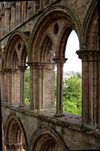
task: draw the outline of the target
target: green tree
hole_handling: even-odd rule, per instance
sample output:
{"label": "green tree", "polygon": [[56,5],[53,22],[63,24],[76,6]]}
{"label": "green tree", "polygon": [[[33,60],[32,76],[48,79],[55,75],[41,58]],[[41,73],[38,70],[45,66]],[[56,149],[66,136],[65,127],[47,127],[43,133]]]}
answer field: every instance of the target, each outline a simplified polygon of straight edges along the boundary
{"label": "green tree", "polygon": [[81,90],[82,92],[81,84],[81,80],[80,82],[78,77],[74,75],[75,76],[73,76],[69,79],[64,81],[63,84],[63,111],[70,112],[70,113],[81,114],[81,108],[82,102],[81,104],[82,100],[82,95]]}
{"label": "green tree", "polygon": [[[81,115],[82,109],[82,92],[81,92],[82,90],[81,81],[79,81],[79,77],[78,77],[74,75],[75,76],[73,76],[67,80],[66,79],[63,83],[63,111],[76,114]],[[57,81],[56,83],[57,76],[55,76],[55,101],[57,97]],[[56,107],[56,101],[54,106]]]}
{"label": "green tree", "polygon": [[27,69],[25,72],[25,99],[26,103],[30,104],[28,103],[30,100],[30,69]]}
{"label": "green tree", "polygon": [[56,102],[57,94],[57,75],[55,71],[55,100]]}
{"label": "green tree", "polygon": [[77,76],[80,80],[82,78],[80,73],[78,72],[77,71]]}

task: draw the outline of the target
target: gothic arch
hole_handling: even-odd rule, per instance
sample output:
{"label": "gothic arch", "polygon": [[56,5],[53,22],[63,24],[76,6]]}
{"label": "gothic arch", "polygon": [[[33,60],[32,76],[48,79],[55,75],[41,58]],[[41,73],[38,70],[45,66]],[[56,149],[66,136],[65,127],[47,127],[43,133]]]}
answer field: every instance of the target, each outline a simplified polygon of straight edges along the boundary
{"label": "gothic arch", "polygon": [[[20,53],[20,57],[18,51],[15,50],[17,46],[17,49],[21,49],[23,52],[23,50],[25,47],[27,52],[27,44],[26,39],[23,33],[19,31],[15,31],[13,32],[12,33],[9,38],[5,48],[5,53],[4,64],[5,69],[6,68],[8,67],[6,66],[11,67],[11,60],[13,60],[14,51],[16,51],[19,61],[21,57],[20,58],[21,54]],[[11,52],[12,54],[12,59],[9,60],[10,57],[11,59]],[[20,40],[21,42],[23,44],[20,44]],[[28,52],[27,53],[28,55]]]}
{"label": "gothic arch", "polygon": [[40,41],[42,36],[45,32],[47,27],[52,23],[57,20],[63,17],[69,20],[70,18],[71,22],[73,22],[74,23],[77,33],[79,36],[80,39],[80,21],[77,15],[72,8],[68,6],[64,6],[60,5],[56,4],[58,5],[47,7],[49,8],[45,10],[39,18],[35,25],[35,29],[34,27],[32,33],[30,36],[29,44],[30,56],[32,56],[30,61],[34,60],[34,57],[31,55],[34,54],[37,52],[37,46],[38,44],[36,43]]}
{"label": "gothic arch", "polygon": [[21,53],[20,57],[21,63],[22,66],[26,66],[25,62],[26,63],[27,52],[25,46]]}
{"label": "gothic arch", "polygon": [[32,151],[34,150],[39,151],[48,151],[46,150],[50,151],[48,150],[52,151],[56,149],[57,151],[61,150],[59,151],[65,151],[65,150],[67,151],[68,149],[64,141],[57,132],[50,127],[45,127],[43,126],[42,128],[38,128],[32,136],[30,141],[29,150]]}
{"label": "gothic arch", "polygon": [[55,45],[53,37],[48,33],[45,33],[43,36],[42,40],[40,44],[40,61],[49,61],[49,63],[52,56],[52,54],[50,54],[50,51],[55,51],[53,50]]}
{"label": "gothic arch", "polygon": [[5,141],[6,145],[5,143],[6,147],[11,148],[9,147],[13,147],[11,146],[12,144],[14,148],[14,142],[16,145],[16,143],[20,145],[22,144],[25,148],[26,149],[28,148],[28,144],[26,135],[25,130],[20,119],[19,120],[19,116],[18,118],[15,114],[10,114],[8,117],[8,118],[5,123]]}
{"label": "gothic arch", "polygon": [[[92,2],[89,8],[88,9],[87,14],[86,12],[83,24],[83,33],[82,31],[83,35],[83,44],[82,48],[83,47],[82,49],[98,49],[98,47],[96,43],[97,39],[99,39],[98,30],[98,2],[99,1],[96,0],[92,1]],[[93,45],[93,41],[95,41],[94,46]],[[88,45],[89,43],[90,47]]]}
{"label": "gothic arch", "polygon": [[[67,24],[66,23],[62,30],[58,40],[56,54],[55,52],[55,57],[64,58],[65,58],[65,53],[66,43],[68,39],[70,34],[72,31],[73,30],[75,30],[78,37],[79,39],[79,35],[77,34],[77,30],[76,30],[74,25],[70,23]],[[80,44],[80,41],[79,42]]]}

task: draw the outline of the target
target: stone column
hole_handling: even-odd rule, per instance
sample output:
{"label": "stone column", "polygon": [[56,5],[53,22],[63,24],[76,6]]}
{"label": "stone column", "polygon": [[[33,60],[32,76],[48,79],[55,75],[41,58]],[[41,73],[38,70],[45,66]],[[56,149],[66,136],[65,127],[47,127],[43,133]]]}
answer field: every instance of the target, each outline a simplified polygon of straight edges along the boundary
{"label": "stone column", "polygon": [[7,84],[8,88],[8,103],[10,103],[11,105],[12,101],[12,73],[11,69],[8,69],[7,73],[8,71],[7,76],[8,86]]}
{"label": "stone column", "polygon": [[18,2],[17,0],[16,5],[16,26],[20,24],[21,22],[21,14],[22,16],[21,7],[21,2]]}
{"label": "stone column", "polygon": [[13,29],[16,25],[16,15],[15,2],[11,2],[11,29]]}
{"label": "stone column", "polygon": [[1,31],[1,37],[3,37],[5,33],[5,17],[4,12],[2,12],[1,17],[1,26],[2,24]]}
{"label": "stone column", "polygon": [[25,21],[26,19],[26,14],[27,16],[26,11],[27,8],[26,1],[22,1],[22,21]]}
{"label": "stone column", "polygon": [[15,103],[15,99],[16,87],[16,73],[17,69],[12,69],[12,103]]}
{"label": "stone column", "polygon": [[57,98],[56,102],[57,100],[56,105],[56,114],[55,115],[56,117],[63,116],[63,65],[66,61],[68,59],[62,58],[53,58],[54,61],[57,65]]}
{"label": "stone column", "polygon": [[1,74],[1,102],[4,102],[4,73],[2,69]]}
{"label": "stone column", "polygon": [[33,0],[33,14],[37,13],[36,12],[36,2],[37,1]]}
{"label": "stone column", "polygon": [[7,102],[7,73],[4,69],[4,102]]}
{"label": "stone column", "polygon": [[43,0],[40,0],[40,10],[43,9]]}
{"label": "stone column", "polygon": [[20,105],[18,106],[22,107],[25,106],[25,75],[26,65],[25,67],[23,66],[19,66],[20,74]]}
{"label": "stone column", "polygon": [[10,12],[11,14],[10,9],[9,7],[5,7],[5,34],[7,34],[10,30]]}
{"label": "stone column", "polygon": [[98,58],[98,102],[97,107],[98,105],[98,111],[97,109],[98,117],[97,119],[98,123],[98,128],[100,128],[100,53],[99,51]]}
{"label": "stone column", "polygon": [[3,70],[4,72],[4,102],[12,103],[11,102],[11,88],[12,84],[11,75],[11,69],[5,69]]}
{"label": "stone column", "polygon": [[6,151],[23,151],[22,148],[23,144],[22,146],[22,143],[8,143],[4,144],[6,145]]}
{"label": "stone column", "polygon": [[44,91],[43,93],[44,88],[43,90],[44,84],[43,85],[44,81],[43,83],[44,77],[44,70],[45,64],[40,63],[39,66],[39,79],[37,80],[39,80],[38,84],[39,90],[39,111],[44,109],[43,105],[44,97]]}
{"label": "stone column", "polygon": [[43,108],[43,99],[44,95],[43,90],[43,81],[44,77],[43,79],[44,71],[44,65],[45,67],[44,63],[36,62],[31,62],[33,63],[28,63],[28,64],[30,67],[30,109],[35,110],[42,110]]}
{"label": "stone column", "polygon": [[97,85],[98,76],[96,75],[98,74],[97,69],[98,71],[97,67],[98,67],[97,65],[98,61],[97,57],[98,55],[98,51],[94,50],[79,50],[81,51],[77,51],[77,55],[78,54],[80,59],[82,59],[82,117],[83,123],[87,123],[89,124],[96,125],[97,123],[97,103],[98,97],[97,99],[98,94],[97,89],[98,86]]}
{"label": "stone column", "polygon": [[43,9],[46,5],[46,4],[45,0],[43,0]]}
{"label": "stone column", "polygon": [[[0,15],[0,26],[1,24],[1,13]],[[0,27],[0,38],[1,36],[1,25]]]}

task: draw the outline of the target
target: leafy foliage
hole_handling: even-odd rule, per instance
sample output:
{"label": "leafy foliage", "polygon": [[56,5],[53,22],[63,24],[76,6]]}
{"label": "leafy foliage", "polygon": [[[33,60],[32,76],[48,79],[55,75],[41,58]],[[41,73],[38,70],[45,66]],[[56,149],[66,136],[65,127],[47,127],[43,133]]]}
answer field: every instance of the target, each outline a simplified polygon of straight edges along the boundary
{"label": "leafy foliage", "polygon": [[30,69],[27,69],[25,72],[25,102],[28,104],[30,104]]}
{"label": "leafy foliage", "polygon": [[[73,76],[67,80],[66,79],[63,83],[63,111],[76,114],[81,115],[82,113],[81,114],[82,110],[82,95],[81,91],[82,91],[81,85],[81,81],[79,81],[79,79],[80,77],[73,75],[75,76]],[[55,100],[57,96],[56,82],[55,83]]]}
{"label": "leafy foliage", "polygon": [[77,73],[77,76],[80,80],[81,76],[81,75],[78,71]]}

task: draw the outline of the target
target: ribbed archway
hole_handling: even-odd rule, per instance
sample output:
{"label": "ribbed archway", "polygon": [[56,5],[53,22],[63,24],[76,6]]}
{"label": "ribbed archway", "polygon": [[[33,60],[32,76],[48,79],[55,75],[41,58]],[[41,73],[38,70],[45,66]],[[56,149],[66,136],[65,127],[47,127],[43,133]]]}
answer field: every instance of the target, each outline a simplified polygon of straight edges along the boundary
{"label": "ribbed archway", "polygon": [[7,123],[6,127],[5,136],[5,146],[6,144],[7,151],[11,149],[13,151],[19,151],[20,148],[20,151],[23,151],[23,149],[26,150],[25,133],[23,133],[23,130],[21,126],[19,121],[14,117],[10,118],[12,117],[10,117],[7,122],[6,125]]}
{"label": "ribbed archway", "polygon": [[38,128],[37,130],[33,135],[31,139],[30,145],[32,145],[29,147],[32,147],[28,150],[33,151],[65,151],[65,150],[67,151],[68,149],[66,145],[65,144],[64,140],[60,137],[58,133],[51,128],[49,127],[41,127],[43,128]]}

